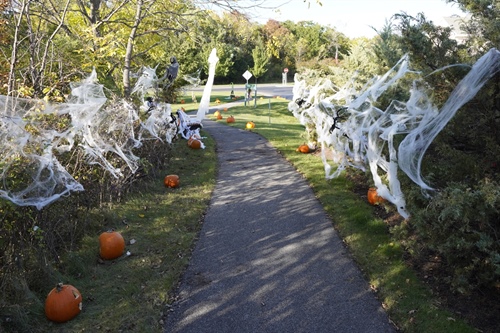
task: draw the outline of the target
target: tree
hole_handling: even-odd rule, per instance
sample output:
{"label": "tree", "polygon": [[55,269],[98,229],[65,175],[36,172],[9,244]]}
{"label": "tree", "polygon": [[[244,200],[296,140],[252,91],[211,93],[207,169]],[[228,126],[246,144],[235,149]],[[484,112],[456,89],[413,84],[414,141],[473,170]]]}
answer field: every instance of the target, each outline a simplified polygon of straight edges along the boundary
{"label": "tree", "polygon": [[[16,81],[16,69],[21,70],[21,74],[24,83],[30,85],[34,96],[41,96],[44,88],[44,82],[46,75],[46,69],[50,62],[53,54],[51,51],[54,45],[54,40],[60,29],[64,26],[65,18],[69,8],[70,0],[66,0],[66,3],[59,6],[51,3],[35,3],[23,0],[18,5],[17,10],[11,11],[12,19],[15,27],[12,48],[7,94],[13,94],[15,89],[14,85]],[[26,53],[26,61],[24,68],[20,68],[20,55],[19,51],[24,48],[30,51]],[[51,15],[43,15],[43,13],[48,11]]]}
{"label": "tree", "polygon": [[251,70],[252,74],[254,75],[256,79],[264,75],[268,71],[267,66],[269,62],[269,56],[265,47],[262,40],[260,38],[256,44],[255,48],[252,52],[252,57],[254,62],[254,66]]}
{"label": "tree", "polygon": [[[4,48],[6,46],[11,44],[10,35],[8,32],[8,20],[2,16],[0,16],[0,48]],[[9,78],[8,67],[9,69],[8,60],[3,56],[0,60],[0,82],[8,82]],[[9,0],[0,0],[0,13],[6,13],[8,7],[10,3]],[[0,93],[7,94],[6,88],[9,86],[0,86]]]}
{"label": "tree", "polygon": [[385,21],[386,23],[381,30],[376,31],[378,36],[375,40],[373,50],[378,58],[380,66],[380,73],[384,73],[395,65],[404,54],[404,50],[403,52],[400,45],[400,36],[395,33],[393,23]]}
{"label": "tree", "polygon": [[471,18],[463,25],[469,36],[468,45],[476,52],[481,53],[493,47],[497,47],[500,43],[500,21],[498,18],[500,15],[500,2],[495,0],[446,0],[447,3],[453,3],[458,5],[463,11],[471,14]]}

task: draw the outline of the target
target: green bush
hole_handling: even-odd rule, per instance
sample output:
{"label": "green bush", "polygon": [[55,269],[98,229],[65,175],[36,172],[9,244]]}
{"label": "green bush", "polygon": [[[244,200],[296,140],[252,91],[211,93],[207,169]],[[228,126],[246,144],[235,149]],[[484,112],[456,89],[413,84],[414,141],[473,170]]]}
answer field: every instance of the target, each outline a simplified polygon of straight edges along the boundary
{"label": "green bush", "polygon": [[[454,289],[462,293],[466,293],[479,287],[490,287],[500,278],[500,244],[498,235],[500,235],[500,226],[497,221],[500,208],[500,183],[483,178],[475,187],[469,187],[461,183],[452,183],[434,196],[425,209],[415,209],[411,219],[406,228],[412,228],[412,233],[417,238],[412,242],[405,243],[412,248],[414,253],[427,253],[431,251],[444,260],[444,267],[448,274],[447,280]],[[406,235],[400,229],[399,235]]]}

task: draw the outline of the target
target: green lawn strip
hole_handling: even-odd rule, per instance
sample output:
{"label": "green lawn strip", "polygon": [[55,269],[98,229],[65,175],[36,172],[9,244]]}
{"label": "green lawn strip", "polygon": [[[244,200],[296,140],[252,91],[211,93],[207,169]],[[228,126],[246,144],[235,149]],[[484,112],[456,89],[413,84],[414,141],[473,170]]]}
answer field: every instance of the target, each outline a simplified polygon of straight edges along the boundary
{"label": "green lawn strip", "polygon": [[[170,104],[173,112],[181,108],[192,111],[198,109],[201,99],[203,92],[201,91],[196,91],[194,95],[197,101],[193,101],[193,97],[189,91],[184,94],[178,96],[174,102]],[[234,99],[229,98],[230,94],[229,90],[226,92],[218,92],[211,94],[209,102],[209,107],[216,107],[220,105],[236,101],[244,101],[244,94],[237,94]]]}
{"label": "green lawn strip", "polygon": [[226,114],[232,114],[237,121],[229,126],[244,128],[247,121],[252,121],[257,125],[253,131],[263,136],[306,177],[326,211],[332,219],[335,228],[341,236],[361,269],[397,327],[406,332],[475,332],[474,329],[445,309],[441,308],[438,301],[434,298],[429,288],[419,280],[414,271],[405,264],[404,258],[405,254],[399,243],[393,240],[386,224],[380,219],[374,218],[373,207],[353,191],[352,183],[343,176],[329,181],[325,179],[324,168],[319,155],[296,153],[296,148],[305,141],[302,136],[304,129],[287,109],[288,102],[272,99],[270,111],[268,103],[261,103],[254,109],[253,105],[233,107],[228,110]]}
{"label": "green lawn strip", "polygon": [[[157,180],[139,185],[122,203],[115,204],[107,211],[94,212],[93,217],[96,221],[91,232],[83,241],[78,251],[70,253],[63,263],[66,273],[64,282],[72,284],[83,294],[83,311],[75,318],[67,323],[57,324],[46,321],[40,332],[162,332],[161,318],[166,310],[166,306],[189,260],[192,249],[201,226],[202,217],[209,203],[215,182],[216,168],[215,144],[211,138],[206,138],[204,142],[207,148],[196,150],[188,148],[185,140],[181,139],[173,144],[172,155],[167,170],[157,170]],[[126,242],[126,249],[130,254],[111,261],[100,261],[98,254],[98,235],[108,228],[113,228],[122,234]],[[165,188],[162,178],[168,174],[177,174],[180,178],[180,187],[175,189]]]}
{"label": "green lawn strip", "polygon": [[[161,319],[171,294],[188,262],[192,248],[199,231],[201,218],[208,204],[213,189],[216,171],[215,143],[209,137],[203,141],[207,147],[204,151],[188,149],[185,139],[174,143],[174,153],[166,170],[158,171],[158,179],[140,186],[120,204],[116,204],[108,211],[95,213],[92,233],[85,238],[78,251],[70,253],[62,262],[67,271],[63,282],[73,284],[83,295],[84,311],[68,323],[56,324],[46,321],[39,331],[64,332],[110,331],[143,332],[162,332]],[[406,332],[474,332],[471,328],[448,312],[440,308],[428,289],[404,263],[403,252],[398,243],[392,240],[384,222],[373,218],[372,207],[353,192],[350,183],[342,177],[334,180],[325,180],[323,166],[319,158],[311,154],[300,154],[294,150],[305,141],[302,137],[303,128],[287,110],[287,102],[272,98],[270,111],[268,100],[258,100],[258,106],[233,107],[224,114],[224,118],[231,113],[237,119],[231,126],[244,128],[247,121],[254,121],[257,127],[254,131],[265,137],[307,178],[348,247],[396,325]],[[127,243],[127,249],[132,254],[113,261],[98,262],[98,237],[101,231],[111,227],[122,233]],[[163,185],[163,176],[172,173],[179,174],[182,185],[177,189],[166,189]],[[185,107],[187,111],[197,110],[194,104],[191,109]],[[137,241],[130,245],[132,239]]]}

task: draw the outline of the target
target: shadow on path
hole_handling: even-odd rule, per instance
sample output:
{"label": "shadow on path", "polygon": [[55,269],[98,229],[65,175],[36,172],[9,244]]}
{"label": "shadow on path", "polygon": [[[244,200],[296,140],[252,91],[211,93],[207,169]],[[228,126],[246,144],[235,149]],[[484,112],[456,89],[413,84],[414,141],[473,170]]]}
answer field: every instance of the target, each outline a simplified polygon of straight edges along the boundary
{"label": "shadow on path", "polygon": [[333,228],[331,222],[305,180],[267,141],[257,134],[218,123],[207,119],[203,127],[216,140],[219,165],[219,172],[215,188],[193,256],[181,282],[178,297],[166,319],[164,332],[229,333],[254,332],[325,332],[394,332],[384,311]]}

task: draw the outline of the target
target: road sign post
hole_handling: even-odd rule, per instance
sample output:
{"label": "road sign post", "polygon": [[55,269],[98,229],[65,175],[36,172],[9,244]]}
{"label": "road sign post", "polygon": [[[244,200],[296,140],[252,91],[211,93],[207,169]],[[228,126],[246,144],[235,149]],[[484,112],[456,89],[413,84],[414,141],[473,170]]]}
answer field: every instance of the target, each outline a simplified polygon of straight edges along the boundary
{"label": "road sign post", "polygon": [[289,68],[284,68],[282,75],[282,84],[285,85],[287,84],[287,74],[289,70],[287,69]]}
{"label": "road sign post", "polygon": [[[244,105],[246,106],[247,101],[251,96],[251,94],[247,91],[251,88],[249,88],[248,80],[253,76],[252,73],[247,70],[243,73],[243,77],[246,79],[245,92],[245,101]],[[251,93],[251,90],[250,91]]]}

